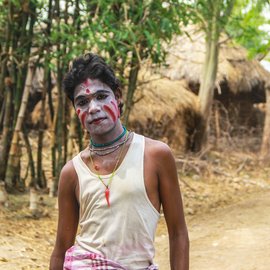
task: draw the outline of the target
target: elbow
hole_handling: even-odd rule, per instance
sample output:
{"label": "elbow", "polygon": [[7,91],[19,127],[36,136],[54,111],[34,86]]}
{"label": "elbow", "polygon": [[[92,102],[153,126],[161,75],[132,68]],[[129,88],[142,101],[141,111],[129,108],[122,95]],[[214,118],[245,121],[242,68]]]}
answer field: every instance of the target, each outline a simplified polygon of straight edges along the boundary
{"label": "elbow", "polygon": [[185,230],[180,232],[169,236],[170,242],[174,245],[180,246],[180,249],[185,252],[189,252],[190,242],[188,232],[189,231]]}
{"label": "elbow", "polygon": [[185,232],[181,234],[180,233],[179,240],[182,244],[181,245],[184,250],[189,251],[190,242],[188,233],[187,231]]}

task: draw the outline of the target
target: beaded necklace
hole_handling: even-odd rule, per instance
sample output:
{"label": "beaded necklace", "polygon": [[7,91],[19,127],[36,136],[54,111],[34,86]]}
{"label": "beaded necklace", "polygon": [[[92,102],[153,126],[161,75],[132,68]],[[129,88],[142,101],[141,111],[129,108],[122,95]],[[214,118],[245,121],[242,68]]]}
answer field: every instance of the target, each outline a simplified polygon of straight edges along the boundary
{"label": "beaded necklace", "polygon": [[[101,148],[93,148],[90,142],[89,144],[89,148],[90,152],[91,152],[99,156],[104,156],[110,154],[114,152],[122,145],[126,142],[124,141],[121,142],[112,146]],[[133,132],[129,132],[127,140],[128,140],[130,136],[132,133]]]}
{"label": "beaded necklace", "polygon": [[100,143],[95,143],[92,139],[91,137],[90,139],[91,145],[93,145],[95,147],[99,148],[109,146],[113,144],[119,140],[127,133],[127,129],[123,126],[121,127],[123,127],[123,131],[117,138],[112,141],[104,143],[98,144]]}
{"label": "beaded necklace", "polygon": [[109,187],[112,181],[115,174],[116,169],[118,165],[122,155],[124,147],[127,141],[129,132],[127,130],[126,135],[124,142],[124,143],[118,156],[117,161],[113,170],[109,178],[108,184],[105,184],[104,180],[101,178],[100,174],[96,171],[94,163],[91,154],[91,150],[90,153],[90,159],[92,166],[96,172],[98,178],[105,187],[105,192],[104,190],[106,200],[107,202],[108,207],[110,207],[110,191]]}

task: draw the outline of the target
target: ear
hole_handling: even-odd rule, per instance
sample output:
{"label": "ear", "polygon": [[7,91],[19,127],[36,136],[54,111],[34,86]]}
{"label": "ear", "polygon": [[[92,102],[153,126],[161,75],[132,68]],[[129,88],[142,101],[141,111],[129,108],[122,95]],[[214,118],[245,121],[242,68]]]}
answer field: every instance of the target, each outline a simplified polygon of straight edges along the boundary
{"label": "ear", "polygon": [[119,111],[119,113],[118,117],[120,118],[123,112],[123,103],[122,96],[122,92],[120,88],[119,88],[115,91],[114,95],[115,93],[115,96],[117,103]]}
{"label": "ear", "polygon": [[116,89],[116,90],[114,94],[118,105],[121,103],[122,103],[122,92],[120,88]]}

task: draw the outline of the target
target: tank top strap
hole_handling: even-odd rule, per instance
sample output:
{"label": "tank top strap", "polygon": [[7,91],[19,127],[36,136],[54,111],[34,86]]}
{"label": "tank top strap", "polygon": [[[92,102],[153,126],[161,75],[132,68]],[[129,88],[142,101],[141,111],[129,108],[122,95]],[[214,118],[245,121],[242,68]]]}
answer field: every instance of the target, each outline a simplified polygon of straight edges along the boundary
{"label": "tank top strap", "polygon": [[79,178],[83,177],[86,173],[87,176],[89,173],[89,169],[85,163],[83,161],[81,157],[81,153],[83,152],[81,152],[75,156],[72,160],[75,170]]}

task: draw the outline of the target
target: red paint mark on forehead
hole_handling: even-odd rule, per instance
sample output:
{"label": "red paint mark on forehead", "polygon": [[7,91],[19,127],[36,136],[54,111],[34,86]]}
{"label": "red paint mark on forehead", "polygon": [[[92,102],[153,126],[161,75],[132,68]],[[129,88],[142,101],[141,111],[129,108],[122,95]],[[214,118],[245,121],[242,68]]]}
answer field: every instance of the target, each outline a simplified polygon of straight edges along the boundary
{"label": "red paint mark on forehead", "polygon": [[104,105],[104,110],[106,110],[111,117],[114,123],[115,122],[116,122],[117,117],[116,116],[116,112],[109,107],[108,105]]}
{"label": "red paint mark on forehead", "polygon": [[117,113],[118,119],[120,116],[120,111],[116,103],[114,102],[116,101],[111,101],[111,104],[114,106],[115,110]]}
{"label": "red paint mark on forehead", "polygon": [[90,94],[90,89],[88,87],[86,90],[86,94]]}
{"label": "red paint mark on forehead", "polygon": [[89,78],[87,79],[83,82],[83,85],[87,87],[90,86],[91,83]]}

